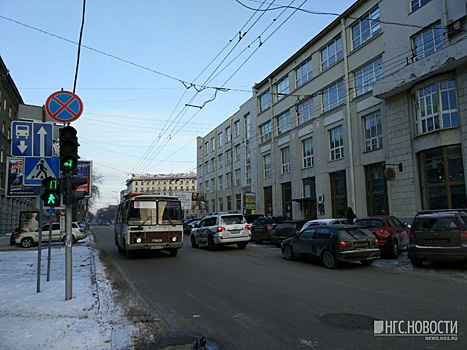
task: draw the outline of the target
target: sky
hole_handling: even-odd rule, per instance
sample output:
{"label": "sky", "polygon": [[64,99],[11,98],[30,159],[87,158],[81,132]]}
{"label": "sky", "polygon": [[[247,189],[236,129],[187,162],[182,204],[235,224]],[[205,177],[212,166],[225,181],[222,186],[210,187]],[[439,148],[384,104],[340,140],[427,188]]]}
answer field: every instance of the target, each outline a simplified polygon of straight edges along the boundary
{"label": "sky", "polygon": [[[0,53],[26,105],[43,106],[50,95],[62,89],[75,92],[83,102],[84,110],[79,119],[70,123],[77,129],[80,146],[79,153],[82,160],[93,160],[93,172],[102,176],[102,183],[98,184],[102,197],[94,199],[94,209],[118,203],[120,191],[125,188],[125,182],[133,175],[196,172],[196,137],[203,137],[239,109],[252,95],[252,85],[261,81],[329,24],[338,16],[327,13],[342,14],[355,0],[284,0],[278,1],[244,0],[137,0],[129,2],[122,0],[85,0],[84,23],[82,27],[83,1],[40,0],[0,0]],[[78,66],[77,61],[81,26],[82,35]]]}

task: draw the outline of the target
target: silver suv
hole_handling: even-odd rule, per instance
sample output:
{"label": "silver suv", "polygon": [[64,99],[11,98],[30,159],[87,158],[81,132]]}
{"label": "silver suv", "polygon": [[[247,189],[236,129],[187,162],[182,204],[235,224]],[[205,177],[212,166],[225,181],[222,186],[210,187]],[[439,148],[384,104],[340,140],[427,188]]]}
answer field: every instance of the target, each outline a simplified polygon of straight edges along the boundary
{"label": "silver suv", "polygon": [[244,249],[247,245],[251,237],[250,226],[246,221],[242,214],[234,213],[221,213],[204,217],[200,222],[197,227],[193,229],[190,235],[192,248],[198,248],[200,244],[207,244],[209,250],[215,250],[223,245],[236,244],[239,249]]}

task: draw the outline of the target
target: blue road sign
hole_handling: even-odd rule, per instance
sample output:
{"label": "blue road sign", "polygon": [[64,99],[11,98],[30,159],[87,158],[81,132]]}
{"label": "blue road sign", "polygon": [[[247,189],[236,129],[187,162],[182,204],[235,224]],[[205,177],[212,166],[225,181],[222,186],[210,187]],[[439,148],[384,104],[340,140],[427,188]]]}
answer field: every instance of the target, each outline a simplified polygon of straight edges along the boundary
{"label": "blue road sign", "polygon": [[24,158],[24,167],[23,184],[33,186],[41,186],[43,179],[50,176],[52,177],[59,178],[60,173],[59,170],[59,165],[60,161],[58,156],[48,158],[34,157]]}
{"label": "blue road sign", "polygon": [[53,154],[53,123],[40,123],[17,121],[12,121],[12,141],[11,152],[13,156],[20,157],[51,157]]}

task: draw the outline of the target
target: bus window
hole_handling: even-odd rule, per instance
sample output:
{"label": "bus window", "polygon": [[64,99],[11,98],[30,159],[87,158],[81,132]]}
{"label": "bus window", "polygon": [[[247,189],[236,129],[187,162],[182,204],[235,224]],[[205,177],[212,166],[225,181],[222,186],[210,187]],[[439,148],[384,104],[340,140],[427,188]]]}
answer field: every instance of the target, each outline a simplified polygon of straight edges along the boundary
{"label": "bus window", "polygon": [[179,224],[183,219],[180,202],[176,201],[171,201],[167,202],[159,201],[159,211],[160,215],[159,222],[162,224]]}
{"label": "bus window", "polygon": [[146,201],[132,201],[129,209],[128,218],[128,225],[157,225],[156,206],[156,202]]}

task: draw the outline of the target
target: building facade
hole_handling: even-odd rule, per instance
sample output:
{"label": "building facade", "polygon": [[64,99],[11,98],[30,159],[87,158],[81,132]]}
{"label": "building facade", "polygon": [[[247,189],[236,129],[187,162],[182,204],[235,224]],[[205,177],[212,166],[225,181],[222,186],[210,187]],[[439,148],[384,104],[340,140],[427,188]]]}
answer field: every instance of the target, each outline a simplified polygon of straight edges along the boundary
{"label": "building facade", "polygon": [[18,120],[18,113],[19,105],[24,103],[22,98],[5,64],[0,55],[0,123],[1,127],[0,142],[0,233],[7,233],[19,226],[20,216],[21,211],[28,211],[32,210],[32,201],[30,198],[16,197],[6,197],[6,184],[8,169],[8,158],[11,154],[11,125],[12,121]]}
{"label": "building facade", "polygon": [[[250,132],[252,164],[256,165],[256,174],[250,180],[256,199],[256,212],[306,219],[343,216],[348,205],[360,216],[386,213],[409,220],[418,211],[424,209],[457,208],[466,206],[466,187],[464,175],[467,166],[465,77],[466,49],[466,0],[359,0],[268,76],[255,86],[250,109],[250,123],[255,126]],[[219,210],[226,199],[224,174],[219,172],[219,150],[213,150],[212,140],[233,121],[231,117],[203,138],[198,138],[198,183],[212,197],[206,212]]]}

